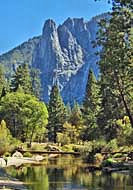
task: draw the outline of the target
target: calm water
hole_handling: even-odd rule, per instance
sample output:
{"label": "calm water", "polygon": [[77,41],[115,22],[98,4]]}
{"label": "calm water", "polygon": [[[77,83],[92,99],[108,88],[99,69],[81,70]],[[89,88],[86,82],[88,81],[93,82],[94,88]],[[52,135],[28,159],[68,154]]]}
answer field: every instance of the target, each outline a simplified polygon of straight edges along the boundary
{"label": "calm water", "polygon": [[28,183],[28,189],[31,190],[133,190],[133,173],[113,173],[110,175],[104,174],[100,171],[92,172],[87,171],[86,166],[86,165],[82,163],[81,159],[75,158],[73,158],[68,156],[66,157],[62,157],[54,159],[40,166],[32,166],[28,165],[15,169],[14,167],[8,168],[8,173],[9,173],[14,177],[18,178],[23,181],[27,183]]}

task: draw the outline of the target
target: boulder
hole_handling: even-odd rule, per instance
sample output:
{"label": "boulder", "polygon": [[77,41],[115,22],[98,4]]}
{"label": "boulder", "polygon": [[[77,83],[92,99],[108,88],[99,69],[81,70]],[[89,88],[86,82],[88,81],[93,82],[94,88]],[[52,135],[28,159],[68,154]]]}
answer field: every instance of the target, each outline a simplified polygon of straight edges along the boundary
{"label": "boulder", "polygon": [[17,151],[12,155],[12,157],[23,158],[23,157],[22,153],[21,153]]}
{"label": "boulder", "polygon": [[0,167],[6,167],[6,161],[2,158],[0,158]]}
{"label": "boulder", "polygon": [[40,155],[37,155],[33,157],[36,161],[40,161],[44,160],[44,157]]}

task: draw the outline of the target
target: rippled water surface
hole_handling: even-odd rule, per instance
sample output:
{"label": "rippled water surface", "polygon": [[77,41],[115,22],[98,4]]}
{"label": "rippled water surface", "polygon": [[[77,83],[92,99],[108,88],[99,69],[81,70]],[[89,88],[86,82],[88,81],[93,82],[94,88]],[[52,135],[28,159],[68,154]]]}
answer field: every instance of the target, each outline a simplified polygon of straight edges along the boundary
{"label": "rippled water surface", "polygon": [[28,189],[31,190],[133,190],[133,174],[132,172],[128,173],[129,172],[119,173],[113,173],[109,175],[102,173],[101,171],[89,172],[86,164],[82,163],[82,160],[78,158],[68,156],[64,156],[66,157],[55,158],[50,161],[47,161],[42,164],[44,165],[38,166],[29,166],[31,165],[22,166],[16,169],[17,168],[12,167],[8,169],[8,173],[9,173],[14,177],[18,178],[28,184]]}

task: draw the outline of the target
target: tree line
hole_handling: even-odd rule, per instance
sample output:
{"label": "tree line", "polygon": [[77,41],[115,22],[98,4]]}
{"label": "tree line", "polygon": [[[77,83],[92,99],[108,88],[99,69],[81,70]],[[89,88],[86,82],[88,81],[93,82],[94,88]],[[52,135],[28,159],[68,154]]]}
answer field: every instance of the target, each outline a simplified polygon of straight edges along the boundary
{"label": "tree line", "polygon": [[6,78],[2,67],[0,67],[0,119],[2,122],[6,121],[7,126],[10,131],[12,136],[24,142],[27,141],[31,143],[32,141],[43,142],[50,142],[59,143],[63,145],[72,143],[79,144],[89,141],[104,139],[107,142],[114,140],[116,141],[118,145],[129,145],[133,143],[133,87],[132,83],[133,79],[133,27],[132,22],[133,14],[131,1],[118,0],[113,2],[113,7],[109,17],[100,21],[96,40],[94,43],[94,47],[99,46],[97,54],[100,58],[98,62],[100,69],[100,74],[97,80],[92,70],[90,69],[86,86],[86,90],[83,102],[79,105],[76,101],[72,107],[69,104],[65,105],[63,101],[57,84],[53,85],[48,105],[41,101],[41,84],[39,79],[40,75],[40,71],[33,69],[29,69],[28,65],[24,64],[18,66],[11,79]]}

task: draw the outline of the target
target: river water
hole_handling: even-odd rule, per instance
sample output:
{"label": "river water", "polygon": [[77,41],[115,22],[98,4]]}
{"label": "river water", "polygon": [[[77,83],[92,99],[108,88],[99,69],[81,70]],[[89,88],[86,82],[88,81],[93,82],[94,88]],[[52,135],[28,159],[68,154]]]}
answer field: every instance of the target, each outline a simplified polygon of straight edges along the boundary
{"label": "river water", "polygon": [[29,190],[133,190],[133,173],[131,172],[115,173],[109,174],[105,174],[100,171],[90,172],[87,168],[87,164],[83,163],[81,159],[79,158],[72,157],[68,156],[63,157],[55,158],[49,161],[44,161],[43,165],[35,166],[28,165],[19,167],[17,169],[13,167],[7,169],[7,172],[14,177],[18,178],[19,179],[28,184],[27,186]]}

